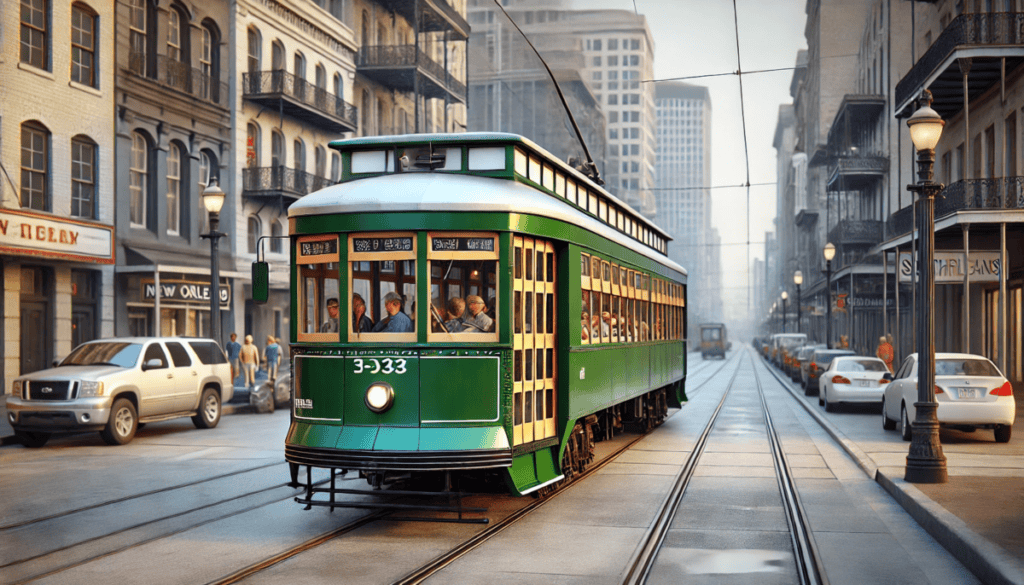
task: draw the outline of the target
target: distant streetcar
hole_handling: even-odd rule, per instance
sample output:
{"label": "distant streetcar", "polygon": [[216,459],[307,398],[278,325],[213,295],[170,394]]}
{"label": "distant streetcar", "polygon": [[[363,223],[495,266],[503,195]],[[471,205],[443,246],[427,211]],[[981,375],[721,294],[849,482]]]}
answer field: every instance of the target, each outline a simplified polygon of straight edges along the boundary
{"label": "distant streetcar", "polygon": [[726,326],[721,323],[707,323],[699,325],[700,333],[700,346],[701,354],[703,359],[708,359],[708,356],[719,357],[724,359],[727,351],[731,346],[727,340]]}
{"label": "distant streetcar", "polygon": [[[501,132],[370,137],[333,142],[342,159],[342,182],[302,198],[289,208],[292,294],[291,323],[293,410],[284,450],[295,483],[310,482],[300,467],[356,471],[376,487],[417,472],[500,470],[513,494],[527,494],[580,472],[593,458],[594,443],[629,425],[644,430],[662,422],[669,406],[685,402],[686,271],[666,256],[668,234],[588,178],[523,137]],[[264,284],[255,279],[254,297],[265,297]]]}

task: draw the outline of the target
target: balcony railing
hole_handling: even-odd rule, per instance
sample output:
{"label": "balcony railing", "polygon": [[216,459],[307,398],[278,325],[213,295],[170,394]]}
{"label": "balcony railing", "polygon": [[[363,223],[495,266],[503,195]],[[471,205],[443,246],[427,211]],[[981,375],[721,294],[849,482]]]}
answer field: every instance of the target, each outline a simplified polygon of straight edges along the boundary
{"label": "balcony railing", "polygon": [[895,102],[898,107],[915,96],[930,75],[940,67],[959,46],[968,45],[1024,45],[1024,13],[973,13],[960,15],[953,20],[901,81],[897,84],[895,92]]}
{"label": "balcony railing", "polygon": [[[467,92],[466,85],[445,70],[444,66],[431,59],[429,55],[415,45],[379,45],[363,47],[359,50],[357,61],[357,67],[388,70],[389,69],[416,68],[433,78],[444,89],[460,100],[464,100]],[[407,86],[402,88],[404,90],[408,90]]]}
{"label": "balcony railing", "polygon": [[228,84],[216,81],[199,69],[193,68],[187,64],[164,55],[149,56],[145,53],[136,53],[129,54],[129,70],[142,77],[153,80],[166,87],[180,91],[200,99],[222,107],[228,107]]}
{"label": "balcony railing", "polygon": [[881,242],[883,235],[884,222],[877,220],[841,220],[829,233],[828,240],[838,246],[851,245],[874,245]]}
{"label": "balcony railing", "polygon": [[[958,181],[947,187],[937,196],[935,204],[935,218],[938,219],[959,211],[974,210],[1024,210],[1024,177],[1005,177],[993,179],[972,179]],[[913,206],[907,206],[891,215],[886,222],[888,237],[897,237],[910,233],[913,228]]]}
{"label": "balcony railing", "polygon": [[242,185],[243,195],[250,196],[284,195],[297,198],[334,184],[330,179],[300,170],[281,166],[276,167],[251,167],[243,169]]}
{"label": "balcony railing", "polygon": [[275,70],[243,73],[244,98],[259,102],[285,100],[281,105],[286,109],[288,114],[314,122],[320,122],[325,116],[340,127],[333,130],[354,131],[358,128],[358,111],[355,106],[311,83],[284,70]]}

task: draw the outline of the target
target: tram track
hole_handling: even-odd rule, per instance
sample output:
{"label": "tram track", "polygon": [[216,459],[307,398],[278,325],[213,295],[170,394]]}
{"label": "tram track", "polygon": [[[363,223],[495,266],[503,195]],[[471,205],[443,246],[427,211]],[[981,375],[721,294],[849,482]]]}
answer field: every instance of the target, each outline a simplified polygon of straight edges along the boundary
{"label": "tram track", "polygon": [[[827,585],[828,581],[785,454],[773,423],[762,385],[753,359],[745,350],[753,371],[783,506],[791,538],[797,574],[802,585]],[[740,368],[736,369],[727,388],[685,463],[676,478],[670,491],[641,542],[622,575],[621,582],[629,585],[646,583],[656,562],[691,479],[703,454],[725,402],[733,388]]]}

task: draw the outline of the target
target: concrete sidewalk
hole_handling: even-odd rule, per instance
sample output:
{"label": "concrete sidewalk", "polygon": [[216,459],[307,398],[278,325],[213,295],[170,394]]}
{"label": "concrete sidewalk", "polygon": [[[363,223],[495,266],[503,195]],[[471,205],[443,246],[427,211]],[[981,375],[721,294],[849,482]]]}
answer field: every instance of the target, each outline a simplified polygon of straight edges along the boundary
{"label": "concrete sidewalk", "polygon": [[[972,444],[970,453],[945,450],[950,482],[943,484],[912,484],[904,481],[906,449],[896,453],[882,449],[858,428],[848,428],[848,434],[817,406],[817,397],[805,397],[803,391],[776,370],[769,366],[780,382],[857,463],[871,477],[885,489],[940,543],[986,584],[1024,584],[1024,455],[998,448],[1005,446],[982,442]],[[1024,408],[1024,386],[1018,384],[1013,387],[1018,411],[1016,427],[1019,436],[1010,443],[1024,441],[1024,417],[1019,415]],[[879,419],[877,434],[883,433]],[[872,413],[872,421],[881,417]]]}

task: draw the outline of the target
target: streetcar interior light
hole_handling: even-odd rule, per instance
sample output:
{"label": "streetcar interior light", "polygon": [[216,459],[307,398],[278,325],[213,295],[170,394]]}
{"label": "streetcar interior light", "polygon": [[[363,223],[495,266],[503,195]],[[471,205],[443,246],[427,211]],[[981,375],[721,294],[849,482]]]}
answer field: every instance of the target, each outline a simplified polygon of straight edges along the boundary
{"label": "streetcar interior light", "polygon": [[382,382],[377,382],[370,385],[367,390],[365,400],[367,406],[372,412],[381,413],[387,410],[392,405],[394,398],[394,389],[389,385]]}

